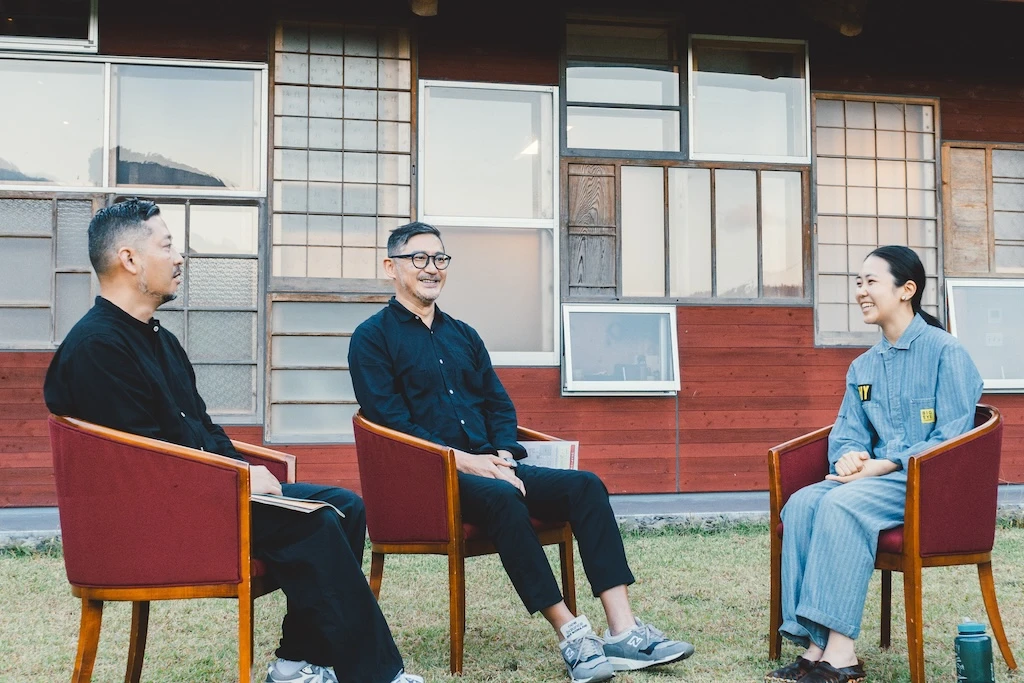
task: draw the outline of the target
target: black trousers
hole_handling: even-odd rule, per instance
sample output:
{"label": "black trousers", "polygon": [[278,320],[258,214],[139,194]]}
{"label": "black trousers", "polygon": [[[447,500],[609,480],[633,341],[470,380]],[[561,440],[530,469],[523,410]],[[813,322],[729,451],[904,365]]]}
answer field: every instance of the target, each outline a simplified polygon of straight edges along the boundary
{"label": "black trousers", "polygon": [[607,490],[600,478],[590,472],[554,469],[521,465],[516,470],[526,489],[526,498],[511,484],[500,480],[458,473],[463,520],[480,526],[496,546],[503,565],[526,608],[531,614],[562,601],[558,584],[530,522],[530,517],[551,521],[570,521],[586,573],[595,597],[611,587],[632,584],[635,580],[626,561],[622,540],[609,502]]}
{"label": "black trousers", "polygon": [[282,636],[276,654],[281,658],[334,667],[340,683],[390,683],[404,666],[387,624],[369,587],[361,568],[366,529],[364,503],[355,493],[339,488],[300,483],[281,485],[284,496],[328,501],[346,515],[344,519],[328,508],[307,514],[259,504],[252,505],[252,528],[254,555],[267,563],[270,575],[280,584],[287,600],[287,612],[282,625]]}

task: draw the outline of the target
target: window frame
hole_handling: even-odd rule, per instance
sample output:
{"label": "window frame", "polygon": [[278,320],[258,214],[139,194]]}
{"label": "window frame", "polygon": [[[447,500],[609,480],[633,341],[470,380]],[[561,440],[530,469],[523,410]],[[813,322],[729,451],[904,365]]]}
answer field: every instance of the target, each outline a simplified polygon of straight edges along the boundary
{"label": "window frame", "polygon": [[805,143],[806,155],[802,157],[743,154],[696,153],[694,145],[696,131],[692,121],[693,116],[687,116],[690,123],[688,130],[688,144],[689,158],[696,161],[736,162],[743,163],[766,163],[784,165],[809,165],[812,161],[812,128],[809,48],[807,40],[768,38],[706,34],[689,34],[687,41],[687,69],[686,80],[688,112],[692,111],[695,95],[693,87],[694,81],[694,61],[693,40],[703,40],[724,43],[749,44],[802,46],[804,59],[804,87]]}
{"label": "window frame", "polygon": [[561,181],[559,147],[555,142],[554,132],[559,130],[560,108],[556,105],[560,100],[559,86],[550,86],[419,79],[417,86],[416,98],[417,108],[416,142],[415,205],[421,212],[425,205],[425,138],[429,123],[425,116],[427,91],[431,88],[472,89],[549,93],[552,98],[552,157],[551,218],[510,218],[431,215],[424,212],[414,219],[437,226],[443,233],[445,228],[473,228],[484,230],[491,228],[550,230],[552,242],[552,313],[550,322],[552,329],[552,351],[490,351],[491,362],[496,366],[557,366],[560,362],[561,316],[560,312],[561,294],[561,241],[560,232]]}
{"label": "window frame", "polygon": [[[816,103],[820,99],[848,102],[895,103],[899,104],[926,105],[933,107],[934,143],[934,155],[936,186],[934,190],[936,197],[936,285],[935,289],[937,317],[941,317],[945,309],[944,246],[943,226],[945,219],[943,202],[944,192],[941,187],[945,172],[941,152],[942,144],[940,99],[932,97],[858,94],[832,91],[813,91],[811,95],[812,116],[810,123],[812,136],[811,159],[812,186],[811,209],[812,238],[810,259],[812,263],[811,283],[811,303],[814,309],[815,335],[815,346],[826,348],[871,347],[880,339],[881,332],[821,331],[818,324],[819,230],[818,197],[817,128]],[[846,244],[849,248],[849,237]]]}
{"label": "window frame", "polygon": [[966,149],[981,150],[985,152],[985,186],[987,211],[986,224],[988,271],[969,271],[957,272],[949,277],[964,278],[1014,279],[1024,277],[1024,273],[996,270],[996,253],[997,241],[1012,242],[1012,240],[997,240],[995,233],[995,220],[994,187],[996,183],[992,167],[992,155],[994,151],[1002,150],[1024,152],[1024,143],[997,143],[952,141],[940,140],[942,169],[942,202],[949,205],[950,210],[943,213],[941,221],[944,233],[953,220],[955,207],[952,202],[952,190],[951,175],[953,171],[953,165],[949,159],[953,149]]}
{"label": "window frame", "polygon": [[[1024,289],[1024,278],[1011,279],[1005,278],[946,278],[945,283],[949,333],[958,338],[955,304],[953,293],[956,288],[975,288],[988,287]],[[996,379],[983,376],[984,388],[985,393],[1024,393],[1024,376],[1011,379]]]}
{"label": "window frame", "polygon": [[[674,396],[681,390],[681,363],[678,344],[677,309],[675,305],[657,305],[626,303],[563,303],[561,307],[563,319],[563,329],[561,373],[561,396]],[[577,380],[571,378],[572,353],[570,317],[575,313],[655,314],[669,316],[669,341],[674,380],[636,380],[614,381]]]}
{"label": "window frame", "polygon": [[88,36],[84,39],[66,38],[15,36],[0,36],[0,50],[15,50],[31,52],[56,52],[94,54],[98,52],[98,0],[90,0],[90,14],[88,22]]}
{"label": "window frame", "polygon": [[[810,166],[782,166],[764,163],[745,163],[658,159],[639,159],[622,157],[603,160],[600,165],[614,166],[616,230],[616,292],[613,299],[602,297],[570,295],[568,280],[562,279],[561,296],[564,303],[613,302],[636,304],[662,304],[708,306],[729,306],[814,307],[813,265],[811,253],[813,234],[813,219],[811,209],[812,173]],[[801,177],[801,236],[803,287],[804,292],[802,297],[763,297],[749,298],[710,296],[706,297],[642,296],[624,296],[622,292],[621,187],[621,170],[622,166],[659,167],[664,169],[666,187],[665,198],[665,257],[664,261],[666,292],[671,291],[671,236],[667,185],[669,181],[668,170],[673,168],[694,169],[707,169],[712,173],[711,193],[712,237],[715,233],[714,188],[714,170],[745,170],[757,173],[756,185],[758,253],[758,290],[763,291],[763,267],[761,249],[761,173],[774,171],[799,173]],[[569,166],[595,164],[592,157],[562,157],[560,174],[568,183]],[[569,227],[563,222],[560,239],[562,252],[568,254]],[[569,217],[569,193],[567,183],[562,200],[562,215]],[[716,249],[712,243],[712,282],[717,284]]]}
{"label": "window frame", "polygon": [[[85,194],[130,194],[134,196],[167,197],[258,199],[267,197],[269,102],[268,65],[264,63],[153,58],[135,58],[89,55],[26,54],[0,51],[0,59],[43,62],[81,62],[102,64],[104,68],[103,125],[102,184],[95,186],[77,186],[54,184],[0,183],[0,191],[25,193],[46,192]],[[113,123],[113,99],[112,68],[115,64],[126,65],[229,69],[258,72],[257,82],[261,92],[257,95],[255,114],[259,117],[259,132],[255,135],[256,153],[253,158],[257,173],[257,186],[250,190],[223,189],[180,186],[120,185],[112,180],[113,166],[111,159],[115,137],[111,127]]]}

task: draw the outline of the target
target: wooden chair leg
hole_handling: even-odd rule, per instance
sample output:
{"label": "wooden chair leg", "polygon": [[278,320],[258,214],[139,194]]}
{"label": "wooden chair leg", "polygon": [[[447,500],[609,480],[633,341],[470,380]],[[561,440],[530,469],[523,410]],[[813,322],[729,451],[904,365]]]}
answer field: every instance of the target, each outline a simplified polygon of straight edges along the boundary
{"label": "wooden chair leg", "polygon": [[559,549],[561,572],[563,598],[569,610],[573,615],[577,615],[576,593],[574,571],[573,545],[572,540],[571,531],[567,531],[568,539],[559,544]]}
{"label": "wooden chair leg", "polygon": [[880,647],[887,650],[891,644],[891,632],[892,614],[891,610],[892,582],[892,572],[888,570],[882,570],[881,583]]}
{"label": "wooden chair leg", "polygon": [[375,552],[371,552],[370,588],[374,596],[379,600],[385,556],[383,553]]}
{"label": "wooden chair leg", "polygon": [[253,599],[250,586],[249,592],[243,588],[239,591],[238,602],[238,649],[239,657],[238,666],[240,683],[245,683],[252,680],[253,643]]}
{"label": "wooden chair leg", "polygon": [[148,624],[150,605],[150,601],[133,601],[132,606],[132,614],[130,640],[128,658],[125,679],[126,683],[140,683],[141,673],[144,657],[148,630]]}
{"label": "wooden chair leg", "polygon": [[463,666],[464,639],[466,619],[465,614],[465,558],[460,554],[449,554],[450,627],[450,670],[452,674],[461,674]]}
{"label": "wooden chair leg", "polygon": [[982,595],[990,623],[1001,653],[1009,670],[1016,670],[1017,666],[1008,642],[1002,622],[998,606],[992,569],[990,561],[977,564]]}
{"label": "wooden chair leg", "polygon": [[781,590],[781,541],[773,529],[772,532],[770,556],[770,591],[769,630],[768,638],[769,644],[769,660],[778,660],[781,654],[782,637],[779,630],[782,623]]}
{"label": "wooden chair leg", "polygon": [[72,677],[72,683],[90,683],[97,651],[102,619],[103,601],[83,598],[77,651],[74,671]]}
{"label": "wooden chair leg", "polygon": [[924,649],[923,644],[923,611],[922,594],[921,567],[919,563],[914,567],[904,567],[904,584],[908,654],[911,683],[925,683]]}

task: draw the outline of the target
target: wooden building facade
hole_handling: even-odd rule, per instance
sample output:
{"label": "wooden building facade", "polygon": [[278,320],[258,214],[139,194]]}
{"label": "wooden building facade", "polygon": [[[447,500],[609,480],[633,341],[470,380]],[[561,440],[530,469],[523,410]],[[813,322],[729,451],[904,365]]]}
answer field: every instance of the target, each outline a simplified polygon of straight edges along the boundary
{"label": "wooden building facade", "polygon": [[[467,0],[412,1],[437,16],[417,16],[407,2],[228,2],[212,17],[203,3],[181,0],[140,7],[125,0],[84,1],[60,23],[31,1],[0,38],[0,89],[14,106],[0,116],[0,506],[54,505],[42,380],[54,348],[97,292],[84,251],[85,226],[96,208],[130,195],[156,199],[186,258],[186,292],[160,318],[188,348],[212,414],[234,436],[297,454],[299,479],[359,488],[349,420],[356,409],[346,366],[347,338],[392,292],[379,267],[388,230],[413,218],[438,224],[454,257],[441,307],[478,327],[525,426],[581,441],[580,465],[601,475],[614,494],[764,489],[766,449],[834,420],[849,363],[878,335],[861,324],[852,297],[852,274],[874,246],[902,242],[919,252],[929,273],[927,309],[945,316],[944,280],[957,277],[1024,278],[1024,59],[1017,48],[1024,4],[995,0],[957,3],[942,11],[928,2],[680,2],[676,0],[490,3]],[[564,395],[563,306],[574,302],[674,306],[680,390],[672,395]],[[985,394],[1006,418],[1002,479],[1024,482],[1024,395]],[[64,24],[84,17],[86,29],[70,38]]]}

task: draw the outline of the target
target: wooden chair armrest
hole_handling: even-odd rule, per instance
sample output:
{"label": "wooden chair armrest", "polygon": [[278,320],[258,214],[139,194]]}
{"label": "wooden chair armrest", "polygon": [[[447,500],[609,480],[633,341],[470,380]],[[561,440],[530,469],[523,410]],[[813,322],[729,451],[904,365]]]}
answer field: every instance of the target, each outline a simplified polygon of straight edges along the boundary
{"label": "wooden chair armrest", "polygon": [[768,453],[770,502],[773,518],[777,517],[788,498],[799,489],[822,480],[828,472],[828,437],[832,429],[831,425],[819,429],[771,448]]}
{"label": "wooden chair armrest", "polygon": [[517,426],[517,439],[520,441],[561,441],[562,439],[533,430],[522,426]]}
{"label": "wooden chair armrest", "polygon": [[239,453],[243,455],[250,464],[263,465],[282,482],[294,483],[296,479],[296,456],[261,446],[240,441],[232,440],[232,444]]}

